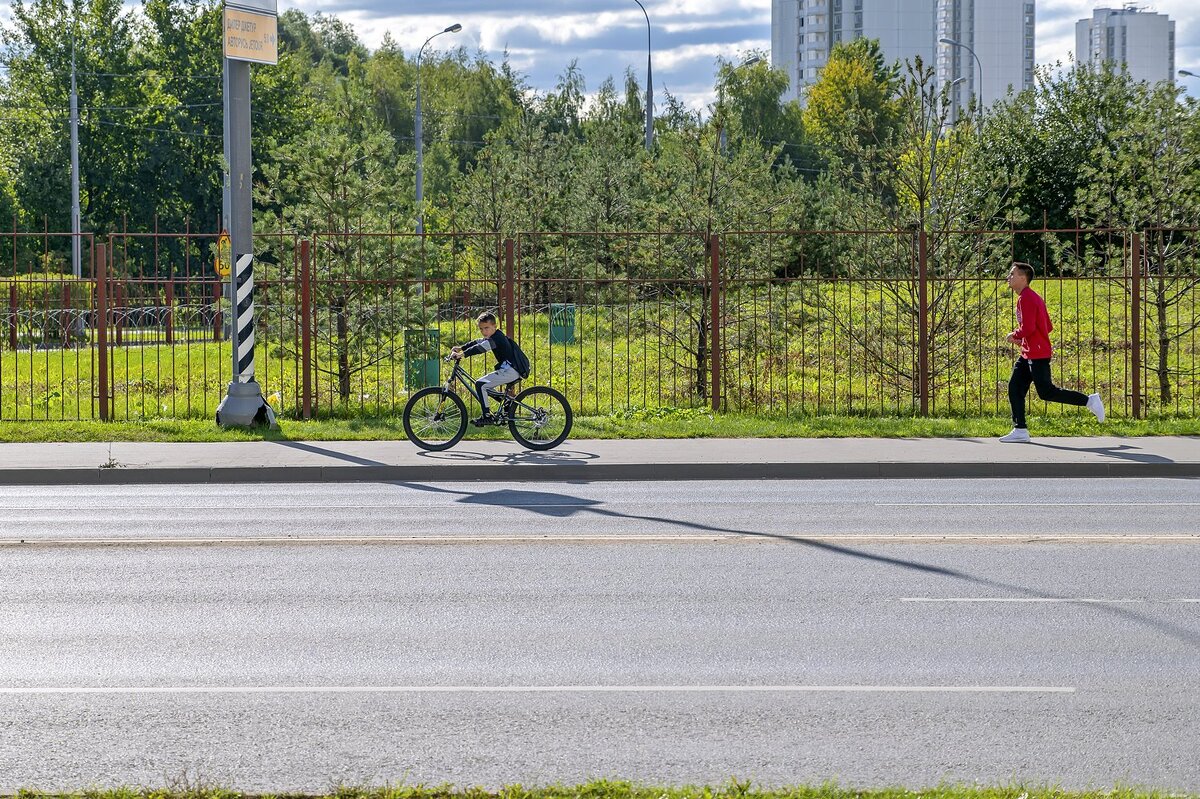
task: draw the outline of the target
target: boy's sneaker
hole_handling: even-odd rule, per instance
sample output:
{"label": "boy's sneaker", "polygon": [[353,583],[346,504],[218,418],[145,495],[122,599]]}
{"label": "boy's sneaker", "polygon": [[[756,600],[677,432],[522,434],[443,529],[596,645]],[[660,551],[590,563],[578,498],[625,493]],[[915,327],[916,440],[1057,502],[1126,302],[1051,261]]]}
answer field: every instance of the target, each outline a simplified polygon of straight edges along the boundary
{"label": "boy's sneaker", "polygon": [[1003,443],[1023,443],[1030,442],[1031,438],[1027,429],[1023,428],[1015,428],[1009,433],[998,440]]}
{"label": "boy's sneaker", "polygon": [[496,420],[490,412],[484,412],[483,414],[472,422],[475,426],[480,427],[486,426],[495,423]]}
{"label": "boy's sneaker", "polygon": [[1097,418],[1099,422],[1105,422],[1105,407],[1103,401],[1098,393],[1094,393],[1088,396],[1088,400],[1086,405],[1087,409],[1093,413]]}

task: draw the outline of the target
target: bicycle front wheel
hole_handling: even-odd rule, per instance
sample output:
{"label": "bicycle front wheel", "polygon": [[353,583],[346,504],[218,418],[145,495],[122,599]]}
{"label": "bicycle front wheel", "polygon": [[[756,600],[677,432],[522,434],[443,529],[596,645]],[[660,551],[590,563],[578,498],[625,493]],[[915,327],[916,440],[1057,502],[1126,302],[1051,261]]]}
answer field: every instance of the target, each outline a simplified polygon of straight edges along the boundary
{"label": "bicycle front wheel", "polygon": [[454,446],[465,434],[467,427],[467,411],[463,400],[456,394],[441,387],[430,387],[418,391],[410,397],[403,411],[403,423],[406,434],[410,441],[420,448],[430,451],[441,451]]}
{"label": "bicycle front wheel", "polygon": [[536,386],[523,391],[512,401],[508,423],[511,435],[518,441],[531,450],[548,450],[561,444],[567,437],[571,429],[573,420],[572,411],[565,397],[558,391],[548,387]]}

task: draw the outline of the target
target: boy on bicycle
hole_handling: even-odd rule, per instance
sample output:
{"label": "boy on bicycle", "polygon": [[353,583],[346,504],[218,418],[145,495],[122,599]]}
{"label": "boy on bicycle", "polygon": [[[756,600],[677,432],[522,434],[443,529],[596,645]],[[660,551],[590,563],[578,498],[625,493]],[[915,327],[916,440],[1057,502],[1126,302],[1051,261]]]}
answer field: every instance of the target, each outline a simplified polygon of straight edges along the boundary
{"label": "boy on bicycle", "polygon": [[483,415],[472,422],[478,427],[498,421],[490,412],[488,390],[494,386],[511,384],[529,375],[529,361],[517,343],[498,329],[496,316],[490,312],[482,312],[477,318],[477,325],[482,337],[463,345],[453,346],[450,356],[456,360],[491,351],[497,360],[495,370],[475,380],[476,393],[483,409]]}

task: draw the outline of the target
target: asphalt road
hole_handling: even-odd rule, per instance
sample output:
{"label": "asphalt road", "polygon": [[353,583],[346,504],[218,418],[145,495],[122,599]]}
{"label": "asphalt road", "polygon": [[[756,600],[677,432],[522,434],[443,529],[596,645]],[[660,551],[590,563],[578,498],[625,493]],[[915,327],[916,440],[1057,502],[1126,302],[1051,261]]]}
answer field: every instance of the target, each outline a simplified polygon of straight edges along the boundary
{"label": "asphalt road", "polygon": [[1183,480],[1069,481],[942,481],[797,482],[489,485],[461,484],[116,487],[0,489],[0,792],[204,780],[253,791],[323,790],[340,783],[538,784],[608,776],[668,783],[722,782],[734,775],[766,784],[836,780],[845,785],[933,785],[941,782],[1052,783],[1075,788],[1131,785],[1200,792],[1200,482]]}

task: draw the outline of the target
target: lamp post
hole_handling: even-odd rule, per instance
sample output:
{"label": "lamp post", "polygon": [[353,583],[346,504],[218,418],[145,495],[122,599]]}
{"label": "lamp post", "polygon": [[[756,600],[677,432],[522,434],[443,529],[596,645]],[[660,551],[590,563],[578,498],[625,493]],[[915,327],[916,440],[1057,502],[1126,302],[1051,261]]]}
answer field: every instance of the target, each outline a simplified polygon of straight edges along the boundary
{"label": "lamp post", "polygon": [[[716,111],[717,124],[719,125],[719,144],[721,152],[725,151],[727,142],[725,126],[723,120],[724,90],[724,82],[718,83],[718,99]],[[753,56],[737,65],[730,70],[730,76],[738,70],[755,64],[762,60],[760,56]]]}
{"label": "lamp post", "polygon": [[1188,70],[1180,69],[1177,74],[1183,77],[1200,78],[1200,74],[1194,73]]}
{"label": "lamp post", "polygon": [[983,99],[982,89],[983,77],[983,71],[981,62],[973,49],[967,45],[956,40],[944,37],[939,39],[939,43],[967,50],[971,55],[977,65],[979,72],[979,84],[977,88],[973,93],[974,96],[979,98],[982,105]]}
{"label": "lamp post", "polygon": [[648,14],[641,0],[634,0],[642,10],[647,22],[647,74],[645,110],[646,121],[645,126],[645,144],[647,151],[651,150],[653,142],[653,99],[651,57],[651,30]]}
{"label": "lamp post", "polygon": [[[936,98],[931,100],[931,120],[935,120],[935,125],[932,130],[931,142],[929,220],[931,228],[934,223],[934,216],[936,209],[936,184],[937,180],[936,159],[938,141],[942,130],[942,121],[935,104]],[[966,80],[965,76],[961,77],[945,85],[942,93],[946,93]]]}
{"label": "lamp post", "polygon": [[425,40],[418,53],[416,83],[415,126],[416,158],[416,200],[418,215],[416,233],[424,234],[423,219],[423,139],[420,68],[424,49],[435,37],[448,33],[456,33],[462,30],[461,24],[455,23]]}

